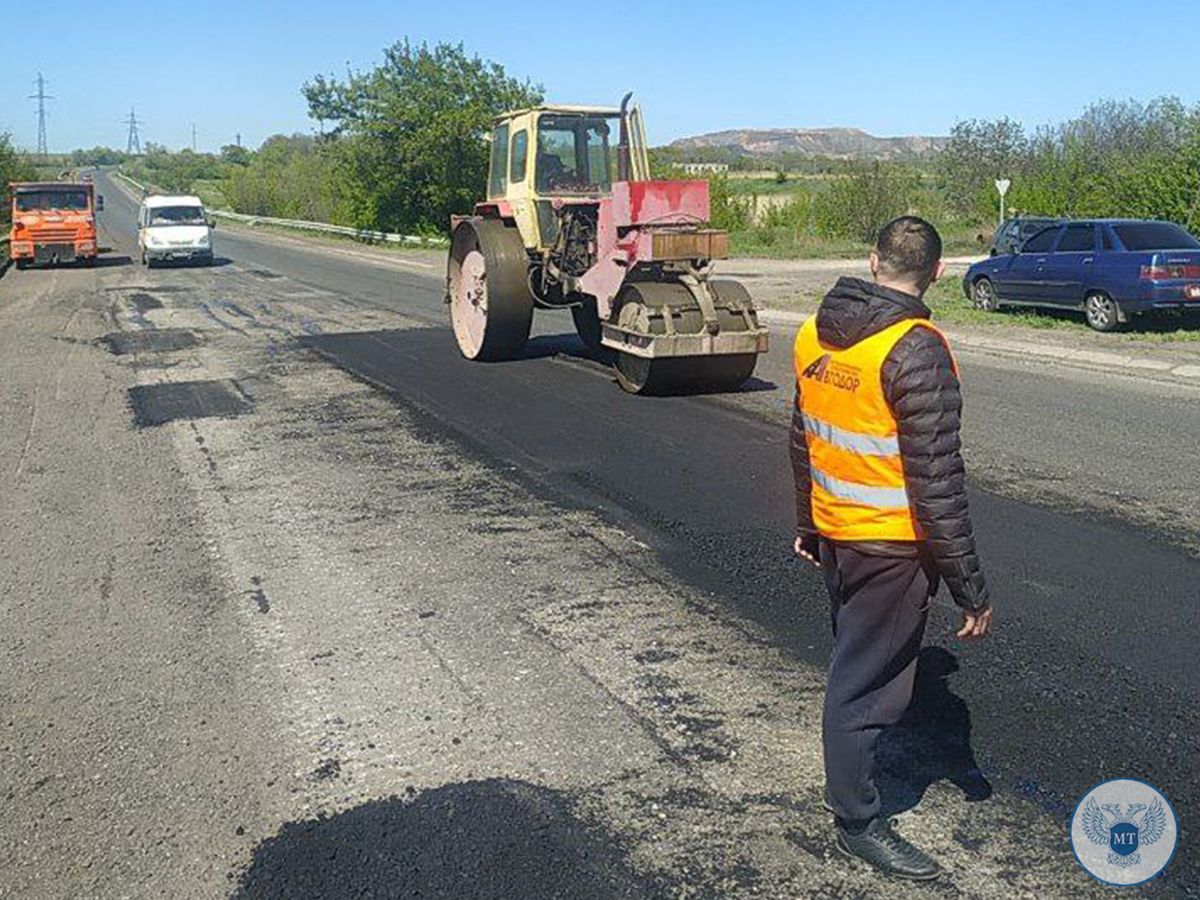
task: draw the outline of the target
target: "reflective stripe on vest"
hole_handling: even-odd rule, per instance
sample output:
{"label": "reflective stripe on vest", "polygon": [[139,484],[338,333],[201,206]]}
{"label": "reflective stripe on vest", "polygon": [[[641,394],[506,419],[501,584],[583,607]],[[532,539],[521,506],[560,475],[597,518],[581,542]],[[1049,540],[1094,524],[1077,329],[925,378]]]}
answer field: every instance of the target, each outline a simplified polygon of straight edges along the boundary
{"label": "reflective stripe on vest", "polygon": [[812,432],[826,442],[846,450],[864,455],[893,456],[899,453],[898,439],[894,437],[883,437],[849,431],[805,413],[803,417],[806,429]]}
{"label": "reflective stripe on vest", "polygon": [[837,349],[821,345],[813,316],[800,328],[795,341],[795,367],[810,459],[813,520],[820,533],[837,540],[919,540],[921,531],[910,509],[899,446],[897,423],[884,394],[881,379],[882,364],[897,342],[915,327],[929,328],[945,341],[943,334],[925,319],[908,319],[887,328],[846,349]]}
{"label": "reflective stripe on vest", "polygon": [[811,472],[813,481],[827,492],[841,498],[867,506],[883,509],[892,508],[908,508],[908,498],[906,488],[875,487],[842,481],[826,474],[814,468]]}

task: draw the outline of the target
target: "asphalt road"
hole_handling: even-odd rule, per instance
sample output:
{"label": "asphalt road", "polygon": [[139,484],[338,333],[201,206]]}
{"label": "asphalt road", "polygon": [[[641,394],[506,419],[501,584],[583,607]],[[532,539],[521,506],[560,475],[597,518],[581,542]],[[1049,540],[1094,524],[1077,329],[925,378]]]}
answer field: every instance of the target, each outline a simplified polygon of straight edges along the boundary
{"label": "asphalt road", "polygon": [[[1158,785],[1184,811],[1200,808],[1193,763],[1200,744],[1200,690],[1194,641],[1200,628],[1200,562],[1162,539],[1191,540],[1177,529],[1181,511],[1196,515],[1200,391],[965,355],[969,463],[991,489],[973,491],[973,514],[999,617],[998,633],[981,647],[960,648],[949,635],[957,620],[945,594],[930,634],[962,664],[955,691],[967,700],[975,750],[1008,789],[1032,793],[1050,810],[1069,813],[1082,792],[1103,779],[1129,773]],[[818,664],[828,656],[827,614],[811,574],[798,569],[786,552],[794,520],[781,411],[791,409],[786,335],[776,335],[772,357],[743,397],[646,399],[623,396],[601,364],[577,359],[583,352],[561,317],[545,315],[521,362],[484,366],[462,362],[446,328],[313,337],[305,342],[338,365],[387,390],[398,402],[427,414],[438,428],[482,458],[514,467],[533,489],[560,501],[603,510],[659,550],[672,571],[768,628],[780,646]],[[290,267],[293,253],[225,234],[231,253],[338,290],[441,321],[441,282],[352,266]],[[1196,873],[1200,855],[1180,850],[1178,874]],[[1158,535],[1143,528],[1150,511],[1163,523]]]}
{"label": "asphalt road", "polygon": [[[1003,625],[994,643],[971,652],[969,673],[994,702],[976,694],[978,728],[1002,721],[989,746],[1010,734],[1014,758],[1029,759],[1028,712],[1061,703],[1076,712],[1069,727],[1096,733],[1090,760],[1077,732],[1047,733],[1034,759],[1061,759],[1061,747],[1073,746],[1070,770],[1106,762],[1172,782],[1170,767],[1154,768],[1141,735],[1122,757],[1103,741],[1112,709],[1126,704],[1150,737],[1196,705],[1194,636],[1200,632],[1200,563],[1165,544],[1190,539],[1177,520],[1200,506],[1199,390],[966,354],[963,359],[968,407],[967,453],[973,474],[994,489],[974,492],[974,516]],[[786,647],[816,642],[815,660],[825,655],[824,611],[793,621],[795,568],[782,549],[792,528],[790,478],[778,414],[791,411],[789,334],[775,334],[772,355],[740,398],[630,398],[615,389],[605,365],[584,356],[565,316],[541,314],[524,360],[507,365],[471,366],[456,357],[448,329],[310,338],[310,346],[424,413],[488,458],[515,466],[539,488],[609,512],[663,548],[682,572],[772,627]],[[440,274],[365,266],[227,231],[220,238],[229,256],[437,324],[444,319]],[[1162,533],[1152,534],[1120,518],[1121,511],[1145,515],[1148,507],[1162,517]],[[1025,762],[1020,776],[1050,788],[1056,782]],[[1182,748],[1149,740],[1172,760]],[[1073,796],[1078,779],[1065,783],[1062,802]],[[1183,741],[1194,730],[1169,726]],[[1094,697],[1091,707],[1080,707],[1080,693]],[[1045,505],[1013,502],[1033,496]]]}
{"label": "asphalt road", "polygon": [[[822,586],[788,555],[792,524],[784,424],[791,402],[786,333],[743,393],[721,397],[631,398],[617,388],[602,360],[588,358],[568,328],[569,319],[543,314],[522,360],[497,365],[466,364],[444,324],[438,259],[426,254],[383,257],[219,228],[212,273],[126,270],[118,284],[104,268],[88,291],[139,292],[179,312],[179,328],[158,326],[137,364],[153,371],[154,353],[194,353],[208,387],[129,397],[144,426],[179,417],[174,403],[230,418],[203,419],[211,433],[175,434],[175,453],[199,498],[195,517],[207,523],[211,554],[297,569],[279,580],[334,580],[335,573],[286,555],[294,520],[258,494],[283,477],[272,434],[249,435],[237,416],[287,393],[293,416],[312,391],[320,419],[334,424],[285,463],[297,470],[289,495],[301,510],[320,506],[335,461],[355,458],[403,430],[449,451],[442,467],[469,467],[471,477],[448,494],[451,512],[481,521],[471,551],[460,524],[381,549],[402,556],[411,570],[427,566],[409,544],[458,558],[464,586],[488,554],[501,554],[503,596],[571,594],[590,584],[605,597],[629,582],[605,567],[632,564],[653,575],[643,611],[648,618],[679,598],[669,617],[641,620],[612,618],[609,601],[569,614],[544,605],[522,614],[588,681],[640,714],[645,734],[658,734],[654,709],[673,709],[691,693],[678,687],[714,678],[695,659],[696,647],[737,647],[735,673],[791,673],[759,699],[763,707],[791,709],[798,729],[789,740],[812,743],[812,694],[801,672],[820,672],[830,643]],[[1166,877],[1144,889],[1162,897],[1182,894],[1200,881],[1189,821],[1199,809],[1194,762],[1199,735],[1194,648],[1200,563],[1184,549],[1195,539],[1200,479],[1192,465],[1200,432],[1197,391],[963,354],[969,430],[965,433],[982,554],[998,607],[998,633],[982,645],[960,646],[952,637],[956,614],[943,595],[931,623],[926,673],[910,720],[890,738],[889,801],[897,813],[934,803],[988,834],[986,886],[960,879],[946,895],[990,896],[991,886],[1026,891],[1040,853],[1064,854],[1065,832],[1059,830],[1081,793],[1105,777],[1145,777],[1170,797],[1181,821],[1180,848]],[[637,896],[666,889],[648,879],[632,820],[615,816],[621,841],[580,825],[561,795],[507,777],[425,790],[416,803],[355,805],[328,829],[302,819],[263,839],[240,877],[240,891],[269,895],[306,870],[312,845],[331,853],[382,827],[392,838],[386,850],[417,854],[407,836],[449,827],[446,810],[465,804],[481,809],[481,821],[542,820],[572,858],[595,860],[572,871],[582,896]],[[601,718],[546,753],[578,754],[577,767],[608,771],[657,752],[697,756],[683,767],[729,762],[730,742],[646,747],[614,737],[616,749],[580,747],[625,727],[565,674],[559,697],[544,682],[527,701],[550,708],[567,701]],[[640,664],[698,667],[675,672],[670,702],[623,685],[622,666],[611,660],[647,636],[647,621],[660,628]],[[761,834],[743,836],[754,848],[755,877],[739,876],[736,865],[683,880],[694,896],[750,894],[775,882],[761,862],[771,855]],[[965,759],[976,761],[995,793],[971,810],[935,788]],[[105,235],[117,253],[131,254],[132,202],[104,176]],[[428,638],[470,659],[493,640],[459,622],[457,632]],[[265,349],[251,364],[216,356],[218,342],[253,335]],[[270,720],[270,683],[236,690],[247,707],[236,714]],[[383,401],[402,421],[368,429],[344,411]],[[188,476],[187,452],[202,472],[233,471],[231,487],[207,500],[200,476]],[[330,365],[371,387],[323,399]],[[768,740],[738,742],[744,759],[764,755],[760,776],[781,768]],[[256,641],[257,653],[283,655],[298,641],[294,628]],[[250,761],[268,754],[254,728],[230,724]],[[699,788],[667,780],[656,802],[679,816],[700,814],[665,800]],[[633,540],[593,553],[594,536],[609,527]],[[422,473],[433,508],[447,492],[434,469]],[[257,582],[245,582],[257,610],[280,612]],[[1026,860],[1001,851],[1025,845],[1019,830],[1043,836]],[[239,656],[236,621],[212,652]],[[366,546],[351,584],[373,585]],[[29,278],[0,282],[0,306],[6,292],[31,290]],[[386,765],[360,777],[374,788],[386,784]],[[620,605],[620,616],[638,616],[638,591]],[[115,334],[149,335],[110,315]],[[698,637],[704,627],[733,628],[740,636]],[[792,844],[812,848],[817,832],[792,833]],[[872,893],[871,883],[841,882],[841,891]],[[721,822],[741,822],[747,810],[719,810]],[[47,292],[84,289],[67,275]],[[285,802],[259,817],[288,822]],[[671,649],[673,638],[690,634],[689,655]],[[378,528],[398,527],[399,512],[379,516]],[[517,520],[547,518],[532,535]],[[566,889],[546,874],[543,895]],[[474,666],[495,666],[494,655],[477,654]],[[314,605],[311,632],[326,629]],[[767,818],[790,806],[772,799]]]}

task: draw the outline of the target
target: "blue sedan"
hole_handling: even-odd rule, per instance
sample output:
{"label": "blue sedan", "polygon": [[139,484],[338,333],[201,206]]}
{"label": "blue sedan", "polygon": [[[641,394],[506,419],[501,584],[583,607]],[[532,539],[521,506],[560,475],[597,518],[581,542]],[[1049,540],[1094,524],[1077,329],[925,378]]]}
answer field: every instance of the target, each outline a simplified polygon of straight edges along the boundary
{"label": "blue sedan", "polygon": [[963,282],[964,291],[978,309],[994,310],[1006,305],[1081,310],[1092,329],[1110,332],[1136,315],[1163,310],[1200,309],[1200,241],[1176,224],[1163,221],[1103,219],[1071,221],[1046,228],[1027,239],[1017,252],[982,260],[969,267]]}

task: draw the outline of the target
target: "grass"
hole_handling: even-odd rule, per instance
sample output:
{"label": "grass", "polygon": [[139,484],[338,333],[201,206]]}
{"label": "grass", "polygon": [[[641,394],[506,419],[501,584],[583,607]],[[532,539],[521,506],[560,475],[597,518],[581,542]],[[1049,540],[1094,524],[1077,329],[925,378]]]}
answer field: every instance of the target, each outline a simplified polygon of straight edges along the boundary
{"label": "grass", "polygon": [[817,258],[858,259],[864,258],[868,250],[865,245],[851,239],[829,238],[798,233],[795,229],[787,227],[770,228],[759,227],[742,231],[731,232],[731,252],[736,256],[787,259],[813,259]]}
{"label": "grass", "polygon": [[977,309],[964,293],[960,275],[952,274],[935,283],[926,294],[924,300],[934,313],[934,318],[938,323],[988,326],[1001,325],[1014,325],[1045,330],[1059,329],[1063,330],[1086,329],[1081,317],[1077,322],[1060,313],[1043,313],[1039,311],[1022,309],[1018,310],[1007,309],[999,312],[987,312]]}
{"label": "grass", "polygon": [[[770,228],[761,226],[731,233],[731,251],[734,256],[786,259],[864,259],[870,251],[870,245],[850,238],[835,238],[803,233],[789,226]],[[981,252],[973,231],[945,233],[943,253],[947,256],[980,256]]]}
{"label": "grass", "polygon": [[[963,292],[961,278],[957,275],[950,275],[933,285],[924,299],[934,312],[934,318],[938,323],[984,326],[1018,326],[1041,330],[1099,335],[1087,326],[1081,313],[1065,310],[1003,309],[997,312],[986,312],[976,309]],[[1117,341],[1163,343],[1200,342],[1200,316],[1161,315],[1137,317],[1122,330],[1107,336]]]}
{"label": "grass", "polygon": [[[1008,308],[995,312],[986,312],[975,308],[962,289],[961,274],[955,273],[947,276],[932,286],[923,299],[933,312],[933,319],[940,325],[999,329],[1016,327],[1055,333],[1067,338],[1073,335],[1089,338],[1097,348],[1102,348],[1107,340],[1111,345],[1136,343],[1157,344],[1200,343],[1200,316],[1159,315],[1139,317],[1120,331],[1105,335],[1098,334],[1087,326],[1081,313],[1064,310],[1040,310],[1024,308]],[[791,301],[771,305],[811,312],[815,310],[821,298],[820,293],[797,294]]]}

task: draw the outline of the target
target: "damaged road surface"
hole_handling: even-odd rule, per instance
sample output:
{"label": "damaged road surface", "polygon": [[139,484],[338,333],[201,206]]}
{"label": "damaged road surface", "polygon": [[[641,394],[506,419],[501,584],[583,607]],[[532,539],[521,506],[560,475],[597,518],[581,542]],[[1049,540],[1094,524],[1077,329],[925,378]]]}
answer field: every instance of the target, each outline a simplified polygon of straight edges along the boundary
{"label": "damaged road surface", "polygon": [[[922,660],[917,697],[903,724],[886,736],[885,797],[902,830],[945,862],[947,876],[929,885],[892,884],[837,856],[821,801],[820,711],[829,623],[820,579],[787,557],[790,495],[783,424],[791,388],[768,370],[739,397],[631,398],[551,318],[525,359],[504,366],[463,363],[443,322],[436,260],[419,254],[377,267],[301,244],[221,231],[214,268],[143,270],[127,264],[8,273],[0,282],[0,470],[5,551],[0,667],[0,895],[18,897],[1074,897],[1104,892],[1074,864],[1065,823],[1079,795],[1102,777],[1144,776],[1168,794],[1185,829],[1195,805],[1194,587],[1200,567],[1187,555],[1126,526],[980,492],[974,499],[1003,621],[994,643],[968,649],[947,637],[955,616],[940,603]],[[1144,894],[1181,897],[1196,883],[1197,863],[1185,830],[1174,862]],[[109,182],[106,244],[130,253],[132,202]]]}

